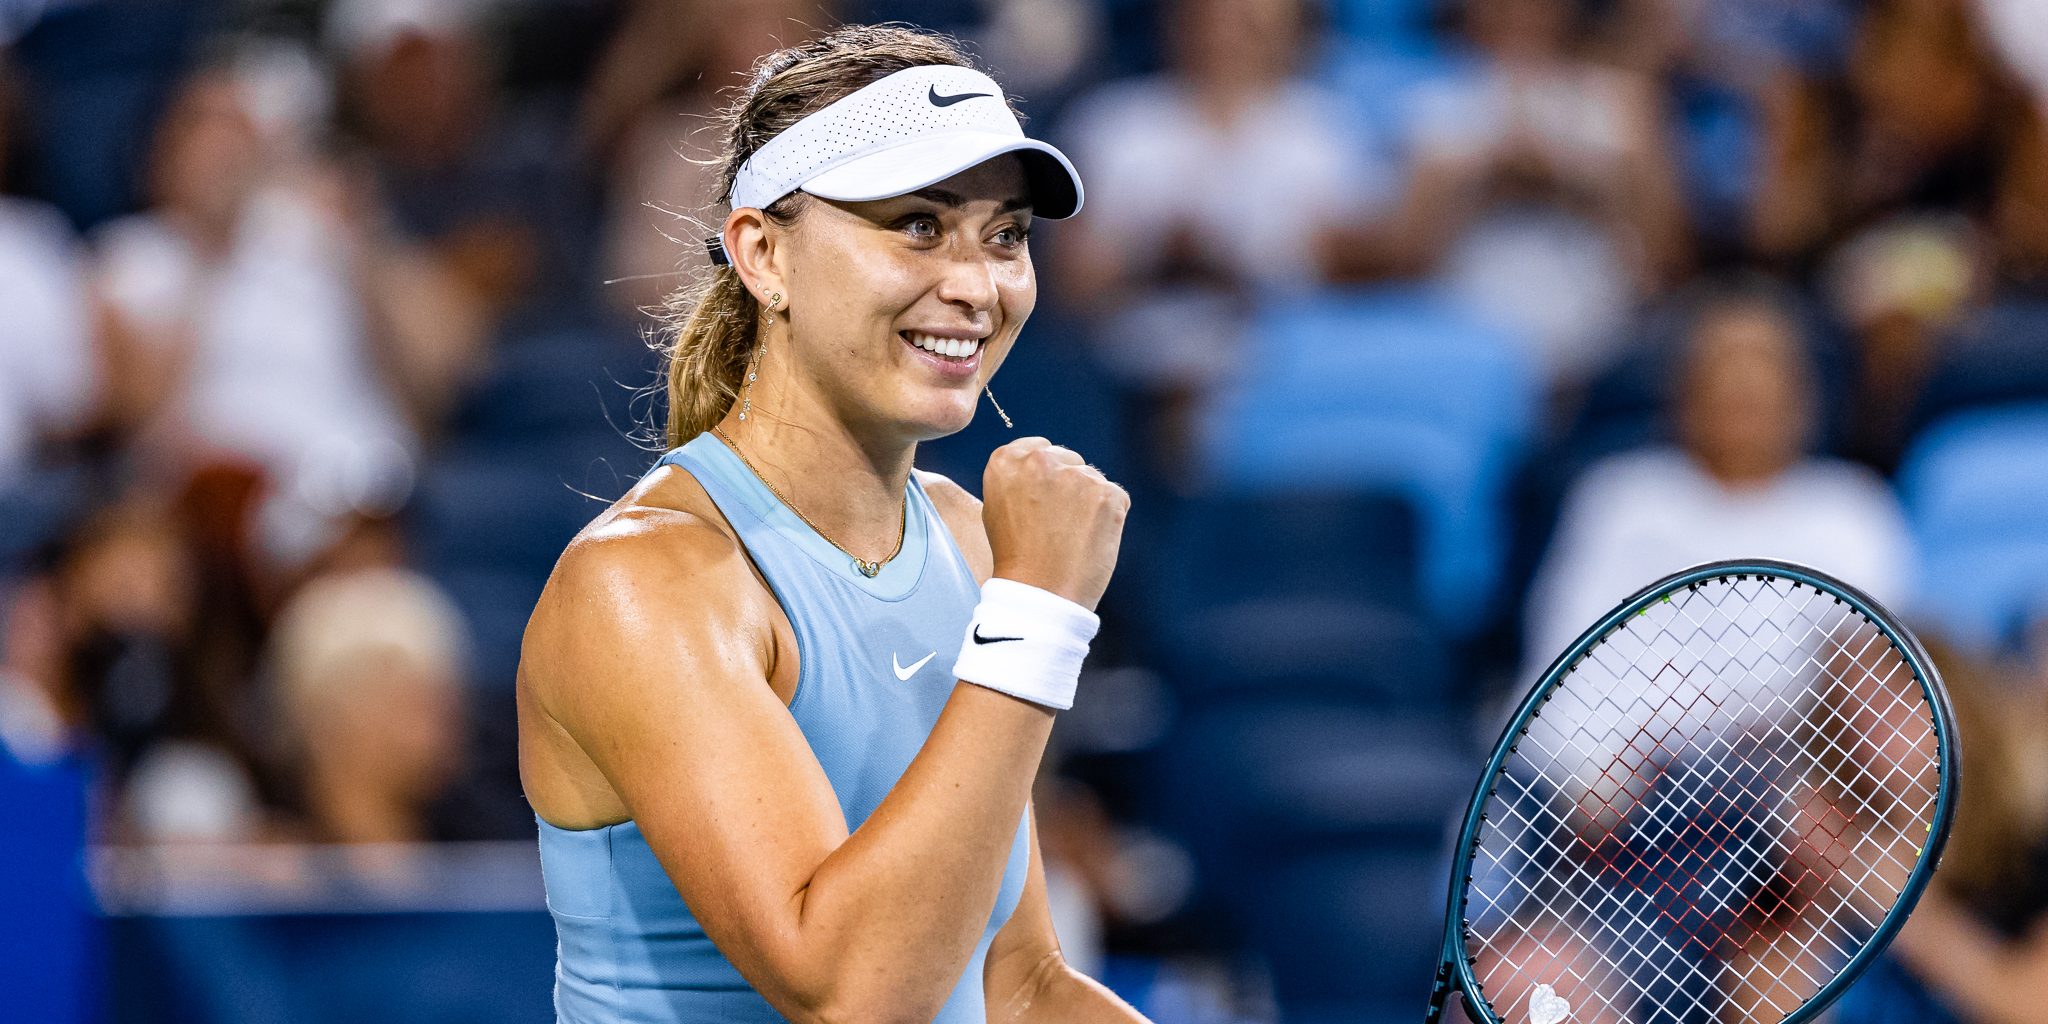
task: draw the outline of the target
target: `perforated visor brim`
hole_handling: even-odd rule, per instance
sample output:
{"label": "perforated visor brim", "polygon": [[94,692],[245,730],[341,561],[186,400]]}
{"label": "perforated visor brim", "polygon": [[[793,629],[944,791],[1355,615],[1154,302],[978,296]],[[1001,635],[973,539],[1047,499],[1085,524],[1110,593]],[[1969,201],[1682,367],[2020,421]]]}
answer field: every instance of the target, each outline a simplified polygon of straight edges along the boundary
{"label": "perforated visor brim", "polygon": [[1023,161],[1035,217],[1062,219],[1073,216],[1082,206],[1084,195],[1079,175],[1064,154],[1047,143],[1011,135],[982,132],[951,132],[912,140],[847,161],[804,182],[801,189],[816,196],[843,201],[866,201],[900,196],[937,183],[996,157],[1016,152]]}

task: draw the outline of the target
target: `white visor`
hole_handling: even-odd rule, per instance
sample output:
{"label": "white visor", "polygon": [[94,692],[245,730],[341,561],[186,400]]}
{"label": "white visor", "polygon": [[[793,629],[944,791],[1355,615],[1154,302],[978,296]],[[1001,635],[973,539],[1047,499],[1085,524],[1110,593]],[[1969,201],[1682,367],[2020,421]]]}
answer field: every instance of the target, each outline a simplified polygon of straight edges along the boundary
{"label": "white visor", "polygon": [[1027,138],[997,82],[971,67],[927,65],[905,69],[877,81],[805,117],[761,146],[740,168],[730,198],[732,208],[763,208],[799,189],[830,200],[863,201],[899,196],[931,185],[1002,154],[1016,152],[1023,158],[1035,216],[1061,220],[1079,211],[1083,198],[1081,181],[1068,158],[1052,145]]}

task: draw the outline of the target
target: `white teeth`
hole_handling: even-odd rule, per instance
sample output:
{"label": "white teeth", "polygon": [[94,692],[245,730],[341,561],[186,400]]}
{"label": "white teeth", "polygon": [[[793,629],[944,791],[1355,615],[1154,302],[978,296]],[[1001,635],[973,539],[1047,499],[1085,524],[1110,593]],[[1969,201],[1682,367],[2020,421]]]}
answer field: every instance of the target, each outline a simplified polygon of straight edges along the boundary
{"label": "white teeth", "polygon": [[905,337],[915,346],[948,358],[965,358],[971,356],[977,351],[981,343],[979,339],[951,339],[915,332],[905,332]]}

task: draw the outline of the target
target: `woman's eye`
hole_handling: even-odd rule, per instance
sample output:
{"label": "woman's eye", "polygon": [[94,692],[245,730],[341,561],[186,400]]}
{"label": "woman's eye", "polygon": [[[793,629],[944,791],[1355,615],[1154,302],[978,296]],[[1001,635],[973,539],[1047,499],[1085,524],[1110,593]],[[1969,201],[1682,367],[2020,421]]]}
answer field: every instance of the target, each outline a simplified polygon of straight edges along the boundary
{"label": "woman's eye", "polygon": [[936,238],[940,233],[939,225],[936,219],[928,216],[916,216],[905,222],[903,229],[915,238],[924,239]]}
{"label": "woman's eye", "polygon": [[1028,238],[1029,232],[1021,227],[1012,226],[1001,229],[994,237],[997,244],[1007,247],[1015,248],[1024,244]]}

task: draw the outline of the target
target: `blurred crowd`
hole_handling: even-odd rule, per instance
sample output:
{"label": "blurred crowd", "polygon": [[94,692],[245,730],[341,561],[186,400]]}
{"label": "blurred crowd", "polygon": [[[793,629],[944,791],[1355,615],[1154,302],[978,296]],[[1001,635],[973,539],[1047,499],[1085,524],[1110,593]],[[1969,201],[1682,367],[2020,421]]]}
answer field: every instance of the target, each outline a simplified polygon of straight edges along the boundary
{"label": "blurred crowd", "polygon": [[[1849,1014],[1859,1020],[2030,1021],[2048,986],[2048,387],[2048,9],[2037,0],[46,0],[0,5],[0,763],[89,765],[95,843],[350,843],[531,837],[512,750],[511,678],[523,619],[564,542],[656,458],[662,421],[650,312],[695,278],[718,206],[715,120],[759,54],[841,20],[900,19],[967,38],[1087,180],[1086,213],[1037,233],[1041,308],[996,386],[1022,429],[1074,445],[1138,497],[1085,702],[1063,723],[1039,811],[1075,954],[1130,986],[1148,983],[1119,953],[1246,957],[1287,1020],[1373,1007],[1407,1020],[1427,982],[1448,831],[1504,699],[1615,601],[1666,572],[1715,557],[1769,556],[1811,563],[1871,592],[1938,643],[1969,733],[1971,798],[1932,910]],[[973,487],[1001,427],[981,422],[919,457]],[[1190,997],[1175,1020],[1253,1019]]]}

